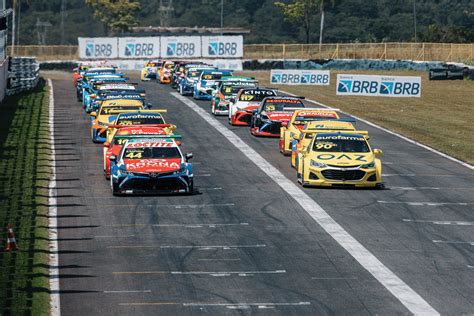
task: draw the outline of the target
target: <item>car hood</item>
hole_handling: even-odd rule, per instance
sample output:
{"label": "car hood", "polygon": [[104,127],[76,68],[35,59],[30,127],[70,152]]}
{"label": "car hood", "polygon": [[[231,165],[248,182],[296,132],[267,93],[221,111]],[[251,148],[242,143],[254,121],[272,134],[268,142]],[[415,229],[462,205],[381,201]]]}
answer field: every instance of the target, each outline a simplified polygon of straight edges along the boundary
{"label": "car hood", "polygon": [[123,159],[126,166],[127,171],[135,172],[152,173],[157,173],[175,171],[180,169],[181,159],[178,158],[174,159]]}
{"label": "car hood", "polygon": [[374,161],[374,157],[373,153],[361,153],[327,152],[314,152],[311,158],[317,161],[328,165],[344,167],[357,166],[370,163]]}

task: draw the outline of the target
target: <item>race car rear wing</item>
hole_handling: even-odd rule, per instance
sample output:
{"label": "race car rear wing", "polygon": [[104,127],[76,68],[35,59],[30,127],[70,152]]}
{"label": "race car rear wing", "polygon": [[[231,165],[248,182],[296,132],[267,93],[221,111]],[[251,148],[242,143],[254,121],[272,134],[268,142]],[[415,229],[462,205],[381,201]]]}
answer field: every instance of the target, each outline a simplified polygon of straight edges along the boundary
{"label": "race car rear wing", "polygon": [[112,124],[107,124],[107,127],[110,128],[114,128],[118,129],[127,127],[132,127],[136,126],[137,128],[140,126],[153,127],[168,128],[175,129],[176,127],[176,125],[172,124],[140,124],[132,125]]}
{"label": "race car rear wing", "polygon": [[165,109],[147,110],[139,110],[141,109],[135,110],[123,110],[113,109],[108,112],[108,114],[113,115],[113,114],[130,113],[135,113],[135,112],[140,114],[153,113],[167,113],[167,110]]}
{"label": "race car rear wing", "polygon": [[137,134],[139,135],[118,135],[114,136],[114,139],[138,139],[142,142],[143,141],[152,141],[156,139],[178,139],[182,139],[182,136],[178,134],[160,135],[143,135]]}
{"label": "race car rear wing", "polygon": [[302,132],[300,135],[300,139],[304,137],[307,138],[313,138],[316,134],[321,133],[328,133],[347,132],[352,134],[356,134],[363,135],[365,139],[369,140],[369,138],[368,131],[362,130],[339,129],[310,129],[308,130],[302,130]]}

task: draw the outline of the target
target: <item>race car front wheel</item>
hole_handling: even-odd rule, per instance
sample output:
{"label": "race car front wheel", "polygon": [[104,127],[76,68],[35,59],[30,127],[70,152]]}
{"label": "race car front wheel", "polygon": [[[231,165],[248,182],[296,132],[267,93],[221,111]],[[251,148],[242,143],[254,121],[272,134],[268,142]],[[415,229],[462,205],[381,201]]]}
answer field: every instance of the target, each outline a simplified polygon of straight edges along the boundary
{"label": "race car front wheel", "polygon": [[116,196],[120,195],[119,187],[118,183],[114,183],[112,176],[110,176],[110,180],[111,190],[113,195]]}

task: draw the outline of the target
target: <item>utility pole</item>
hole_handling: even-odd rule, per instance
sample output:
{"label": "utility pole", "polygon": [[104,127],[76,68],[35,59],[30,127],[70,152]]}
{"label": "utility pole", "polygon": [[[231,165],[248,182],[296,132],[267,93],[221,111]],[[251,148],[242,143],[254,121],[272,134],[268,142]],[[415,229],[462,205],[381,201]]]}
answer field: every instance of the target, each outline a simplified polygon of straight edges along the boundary
{"label": "utility pole", "polygon": [[173,0],[169,0],[168,5],[164,4],[165,1],[164,0],[160,0],[159,10],[160,20],[160,26],[164,27],[169,26],[169,23],[171,12],[175,10],[174,9],[172,5]]}
{"label": "utility pole", "polygon": [[65,16],[66,4],[66,0],[61,0],[60,19],[61,38],[60,43],[62,45],[64,45],[65,37],[64,28]]}
{"label": "utility pole", "polygon": [[417,41],[417,25],[416,8],[416,0],[413,0],[413,8],[414,24],[414,38],[416,44]]}
{"label": "utility pole", "polygon": [[38,41],[38,45],[46,45],[46,37],[48,28],[52,26],[53,25],[49,22],[42,22],[38,17],[35,26],[36,26]]}
{"label": "utility pole", "polygon": [[16,0],[13,0],[12,3],[13,8],[12,13],[12,38],[11,53],[12,57],[14,55],[16,35],[16,18],[15,14],[16,6]]}
{"label": "utility pole", "polygon": [[222,36],[222,31],[224,24],[223,18],[224,10],[224,0],[221,0],[221,7],[220,22],[221,34]]}

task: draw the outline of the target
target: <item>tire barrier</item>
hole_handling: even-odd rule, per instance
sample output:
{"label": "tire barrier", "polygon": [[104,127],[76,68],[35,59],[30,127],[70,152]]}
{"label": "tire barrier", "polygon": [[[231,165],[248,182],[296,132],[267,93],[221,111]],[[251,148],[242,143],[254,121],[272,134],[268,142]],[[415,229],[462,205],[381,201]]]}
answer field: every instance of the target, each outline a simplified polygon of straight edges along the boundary
{"label": "tire barrier", "polygon": [[450,65],[442,65],[442,68],[435,68],[429,70],[429,80],[463,80],[470,77],[474,71],[474,69],[470,69],[470,68],[466,66]]}
{"label": "tire barrier", "polygon": [[39,81],[39,65],[34,57],[12,57],[9,61],[8,70],[7,95],[11,95],[34,89],[37,85]]}

